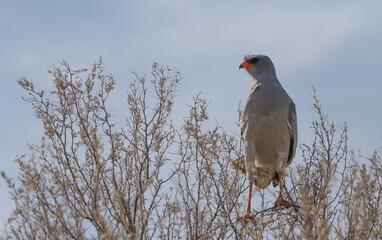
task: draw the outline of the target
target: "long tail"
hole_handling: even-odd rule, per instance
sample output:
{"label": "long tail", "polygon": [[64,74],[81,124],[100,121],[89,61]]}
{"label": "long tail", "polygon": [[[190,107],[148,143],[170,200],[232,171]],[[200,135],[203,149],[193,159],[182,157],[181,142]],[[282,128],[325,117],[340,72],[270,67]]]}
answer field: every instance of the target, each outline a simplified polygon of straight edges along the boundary
{"label": "long tail", "polygon": [[[243,155],[238,158],[234,160],[230,163],[230,167],[241,174],[246,175],[245,159],[244,155]],[[278,186],[279,184],[279,177],[277,172],[275,172],[275,174],[272,180],[273,186],[274,187]]]}
{"label": "long tail", "polygon": [[246,171],[244,155],[241,156],[235,160],[234,160],[230,163],[230,167],[236,171],[244,175],[246,175]]}

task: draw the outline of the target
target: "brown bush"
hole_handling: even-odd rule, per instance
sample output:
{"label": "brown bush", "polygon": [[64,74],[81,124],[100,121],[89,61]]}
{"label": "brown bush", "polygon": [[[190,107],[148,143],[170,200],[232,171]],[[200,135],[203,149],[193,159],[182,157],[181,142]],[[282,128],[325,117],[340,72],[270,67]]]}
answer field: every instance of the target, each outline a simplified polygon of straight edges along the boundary
{"label": "brown bush", "polygon": [[367,158],[357,156],[348,149],[347,124],[338,126],[328,120],[315,93],[313,109],[317,112],[318,119],[312,122],[312,143],[301,145],[302,159],[295,159],[289,170],[286,195],[297,207],[280,209],[268,207],[264,191],[256,191],[257,207],[256,219],[245,224],[236,220],[245,210],[247,184],[243,176],[229,168],[230,163],[242,155],[240,139],[218,126],[208,129],[204,123],[209,120],[206,100],[197,94],[189,108],[189,116],[185,118],[182,126],[177,128],[172,124],[171,115],[177,85],[181,79],[179,71],[154,63],[150,76],[135,74],[128,91],[127,102],[128,112],[125,123],[115,123],[106,103],[115,86],[115,81],[112,75],[104,73],[104,65],[101,58],[91,69],[74,70],[64,61],[50,70],[56,88],[50,92],[35,89],[33,83],[23,78],[17,82],[29,93],[24,99],[33,106],[37,118],[42,122],[45,132],[40,145],[30,145],[30,150],[16,159],[20,169],[18,179],[11,179],[3,173],[16,207],[9,219],[3,239],[341,239],[379,239],[382,235],[382,162],[378,152]]}

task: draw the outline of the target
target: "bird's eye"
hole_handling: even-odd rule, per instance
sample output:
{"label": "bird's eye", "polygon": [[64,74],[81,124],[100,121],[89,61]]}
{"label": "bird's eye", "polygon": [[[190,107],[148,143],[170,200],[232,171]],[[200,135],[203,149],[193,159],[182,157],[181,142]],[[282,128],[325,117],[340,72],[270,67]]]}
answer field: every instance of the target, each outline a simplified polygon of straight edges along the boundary
{"label": "bird's eye", "polygon": [[256,57],[254,58],[253,58],[247,61],[248,63],[253,64],[257,63],[259,60],[260,59]]}

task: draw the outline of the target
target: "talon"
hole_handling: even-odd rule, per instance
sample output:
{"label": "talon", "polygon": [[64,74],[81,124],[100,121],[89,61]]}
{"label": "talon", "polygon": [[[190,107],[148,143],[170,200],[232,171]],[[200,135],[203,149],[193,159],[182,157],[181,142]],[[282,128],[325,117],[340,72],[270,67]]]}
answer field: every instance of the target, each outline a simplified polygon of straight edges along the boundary
{"label": "talon", "polygon": [[282,188],[283,184],[282,173],[280,172],[278,172],[279,176],[279,195],[274,205],[274,206],[279,208],[283,206],[288,207],[292,207],[293,205],[289,202],[283,199],[282,194]]}
{"label": "talon", "polygon": [[252,219],[256,216],[250,212],[248,213],[246,213],[243,217],[244,219],[248,219],[246,218],[251,219]]}
{"label": "talon", "polygon": [[288,201],[281,198],[279,198],[274,204],[275,207],[281,207],[283,206],[288,207],[292,207],[293,205],[289,202]]}
{"label": "talon", "polygon": [[247,213],[242,217],[238,217],[237,220],[239,221],[243,221],[245,224],[247,221],[248,220],[252,220],[256,217],[255,216],[253,213],[249,212]]}

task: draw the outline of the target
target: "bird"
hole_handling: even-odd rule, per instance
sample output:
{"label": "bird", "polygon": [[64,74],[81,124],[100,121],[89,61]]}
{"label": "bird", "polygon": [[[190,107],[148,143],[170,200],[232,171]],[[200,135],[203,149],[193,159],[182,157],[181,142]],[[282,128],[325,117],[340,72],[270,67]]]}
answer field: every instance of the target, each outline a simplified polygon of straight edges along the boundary
{"label": "bird", "polygon": [[264,55],[256,55],[250,54],[245,56],[238,69],[244,68],[253,79],[251,87],[244,106],[240,116],[240,126],[241,136],[244,147],[244,157],[239,158],[231,164],[236,170],[246,175],[249,185],[249,192],[247,210],[245,214],[242,218],[245,220],[255,217],[251,212],[251,203],[252,187],[254,182],[257,189],[265,189],[272,181],[275,188],[279,184],[279,195],[274,205],[275,207],[288,206],[292,206],[292,204],[283,199],[282,193],[283,185],[283,175],[295,156],[297,143],[297,123],[296,106],[277,78],[274,65],[269,57]]}

